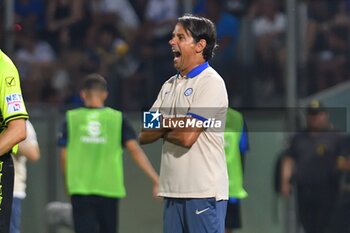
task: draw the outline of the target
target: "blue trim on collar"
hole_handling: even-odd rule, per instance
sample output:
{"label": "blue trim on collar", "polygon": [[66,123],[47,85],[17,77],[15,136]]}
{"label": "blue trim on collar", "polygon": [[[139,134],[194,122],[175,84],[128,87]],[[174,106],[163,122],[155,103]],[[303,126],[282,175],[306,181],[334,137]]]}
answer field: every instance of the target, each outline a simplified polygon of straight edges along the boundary
{"label": "blue trim on collar", "polygon": [[191,78],[193,78],[198,75],[207,68],[209,67],[209,63],[208,62],[204,62],[206,63],[203,63],[192,69],[186,76],[186,77]]}

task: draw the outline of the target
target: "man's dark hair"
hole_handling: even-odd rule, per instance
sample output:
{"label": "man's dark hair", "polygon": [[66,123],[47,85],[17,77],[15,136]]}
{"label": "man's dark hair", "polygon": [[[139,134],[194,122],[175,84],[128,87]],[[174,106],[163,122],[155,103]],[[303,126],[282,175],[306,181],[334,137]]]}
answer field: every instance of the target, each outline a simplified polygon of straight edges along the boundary
{"label": "man's dark hair", "polygon": [[96,90],[107,91],[107,82],[104,77],[96,73],[92,73],[94,74],[87,75],[82,84],[82,90]]}
{"label": "man's dark hair", "polygon": [[203,54],[204,59],[207,61],[211,59],[214,55],[214,52],[217,46],[216,41],[216,31],[214,23],[208,19],[203,17],[200,17],[189,14],[185,14],[185,15],[179,18],[178,17],[177,23],[180,23],[185,29],[185,30],[189,32],[196,42],[198,42],[202,39],[206,40],[207,45],[204,49]]}

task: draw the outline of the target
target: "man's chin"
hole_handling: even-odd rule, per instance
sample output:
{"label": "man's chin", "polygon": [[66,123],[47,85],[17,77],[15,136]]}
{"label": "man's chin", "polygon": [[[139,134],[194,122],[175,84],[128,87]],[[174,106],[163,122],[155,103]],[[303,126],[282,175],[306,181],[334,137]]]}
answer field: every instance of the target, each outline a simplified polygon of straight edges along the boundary
{"label": "man's chin", "polygon": [[176,62],[173,63],[175,69],[178,70],[180,70],[180,65]]}

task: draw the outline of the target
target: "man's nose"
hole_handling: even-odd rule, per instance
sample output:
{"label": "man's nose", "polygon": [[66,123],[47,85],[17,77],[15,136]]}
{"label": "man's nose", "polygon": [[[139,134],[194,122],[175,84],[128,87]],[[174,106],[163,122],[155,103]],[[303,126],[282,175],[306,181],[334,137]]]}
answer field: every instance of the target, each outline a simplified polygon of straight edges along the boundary
{"label": "man's nose", "polygon": [[169,41],[170,46],[171,45],[175,45],[176,41],[175,43],[175,38],[171,38]]}

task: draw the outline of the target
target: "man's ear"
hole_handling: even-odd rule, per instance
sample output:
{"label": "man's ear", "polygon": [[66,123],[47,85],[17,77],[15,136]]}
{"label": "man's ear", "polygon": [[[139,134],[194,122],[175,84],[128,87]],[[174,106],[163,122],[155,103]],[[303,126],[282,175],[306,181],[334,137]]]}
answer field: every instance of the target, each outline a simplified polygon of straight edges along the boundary
{"label": "man's ear", "polygon": [[109,93],[107,92],[109,91],[104,91],[103,90],[102,95],[104,102],[107,98]]}
{"label": "man's ear", "polygon": [[86,97],[86,91],[82,90],[80,92],[80,97],[83,99],[87,98]]}
{"label": "man's ear", "polygon": [[196,44],[196,51],[197,53],[201,53],[205,48],[207,44],[206,40],[204,39],[200,39]]}

